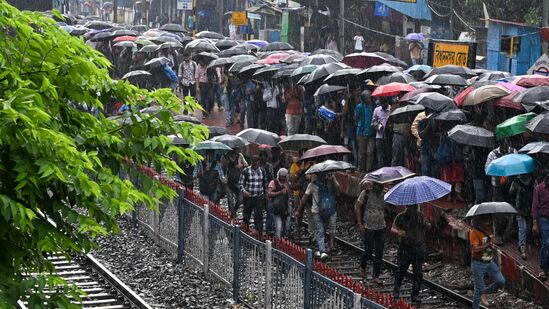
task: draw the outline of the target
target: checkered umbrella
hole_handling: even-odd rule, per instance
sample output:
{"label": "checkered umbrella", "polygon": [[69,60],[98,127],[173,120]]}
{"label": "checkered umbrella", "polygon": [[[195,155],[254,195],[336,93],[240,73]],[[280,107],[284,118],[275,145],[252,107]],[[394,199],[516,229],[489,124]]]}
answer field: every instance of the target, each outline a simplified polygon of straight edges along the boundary
{"label": "checkered umbrella", "polygon": [[384,199],[386,202],[394,205],[415,205],[439,199],[451,192],[451,185],[438,179],[426,176],[420,176],[416,177],[410,178],[400,183],[395,186],[385,194]]}

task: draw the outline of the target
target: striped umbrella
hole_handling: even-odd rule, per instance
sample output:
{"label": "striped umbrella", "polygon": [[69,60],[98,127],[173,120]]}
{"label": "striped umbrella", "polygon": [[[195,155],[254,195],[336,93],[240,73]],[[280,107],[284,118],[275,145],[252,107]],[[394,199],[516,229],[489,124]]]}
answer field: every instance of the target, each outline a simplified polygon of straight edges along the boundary
{"label": "striped umbrella", "polygon": [[385,194],[384,199],[386,202],[394,205],[415,205],[439,199],[451,192],[451,184],[445,182],[428,176],[419,176],[417,177],[409,178],[395,186]]}

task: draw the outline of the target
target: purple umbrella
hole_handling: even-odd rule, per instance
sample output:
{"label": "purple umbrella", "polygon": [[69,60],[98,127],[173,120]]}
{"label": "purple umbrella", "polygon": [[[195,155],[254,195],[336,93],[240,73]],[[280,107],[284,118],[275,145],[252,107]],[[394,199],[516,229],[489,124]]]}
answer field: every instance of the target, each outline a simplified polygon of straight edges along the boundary
{"label": "purple umbrella", "polygon": [[405,38],[409,40],[422,40],[426,38],[424,34],[420,33],[411,33],[407,35],[406,36]]}
{"label": "purple umbrella", "polygon": [[506,82],[497,82],[497,86],[498,85],[502,86],[509,90],[514,91],[522,91],[526,89],[526,88],[519,86],[518,85]]}
{"label": "purple umbrella", "polygon": [[377,170],[369,173],[364,176],[363,181],[369,181],[378,183],[383,184],[400,180],[402,180],[415,175],[415,173],[404,167],[400,166],[393,166],[391,167],[384,167]]}
{"label": "purple umbrella", "polygon": [[247,43],[245,44],[250,44],[254,45],[258,47],[263,47],[269,44],[268,42],[261,40],[250,40],[245,42]]}

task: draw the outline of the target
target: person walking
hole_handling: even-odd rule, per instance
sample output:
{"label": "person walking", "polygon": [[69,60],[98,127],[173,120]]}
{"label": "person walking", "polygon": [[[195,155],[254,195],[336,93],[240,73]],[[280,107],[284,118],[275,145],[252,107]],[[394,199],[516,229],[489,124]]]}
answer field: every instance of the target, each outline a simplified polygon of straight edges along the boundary
{"label": "person walking", "polygon": [[509,193],[511,194],[515,194],[515,201],[514,206],[518,213],[516,218],[518,229],[518,247],[521,254],[521,258],[526,261],[527,257],[526,249],[527,237],[532,225],[531,211],[534,187],[534,180],[531,174],[524,174],[518,176],[512,181]]}
{"label": "person walking", "polygon": [[532,231],[535,237],[541,236],[541,246],[539,259],[540,269],[539,278],[545,281],[549,268],[549,171],[545,170],[543,174],[543,182],[535,187],[532,198],[532,216],[533,224]]}
{"label": "person walking", "polygon": [[218,181],[224,184],[227,182],[219,161],[215,159],[213,153],[207,153],[204,160],[200,163],[195,166],[193,173],[193,177],[199,181],[199,189],[200,193],[210,201],[215,203],[219,203],[218,186]]}
{"label": "person walking", "polygon": [[391,230],[392,233],[398,236],[399,240],[398,251],[398,266],[395,273],[393,296],[396,299],[400,298],[400,290],[402,282],[411,263],[413,269],[411,299],[413,303],[420,303],[421,299],[419,293],[423,277],[423,265],[425,254],[425,233],[429,225],[420,212],[417,205],[406,206],[405,210],[397,215],[394,220]]}
{"label": "person walking", "polygon": [[361,275],[366,281],[367,273],[367,265],[368,261],[372,256],[374,252],[373,264],[372,281],[377,284],[381,284],[382,282],[379,277],[381,272],[385,239],[385,234],[386,224],[384,211],[385,207],[383,188],[383,184],[374,183],[371,189],[364,189],[360,194],[355,204],[355,216],[358,227],[364,243],[364,251],[361,260],[360,269],[361,267]]}
{"label": "person walking", "polygon": [[270,182],[268,188],[268,196],[271,200],[275,230],[275,237],[279,238],[286,235],[288,232],[289,225],[287,225],[287,220],[286,220],[290,213],[289,202],[289,195],[290,191],[289,184],[287,180],[288,170],[284,168],[280,168],[277,173],[277,177]]}
{"label": "person walking", "polygon": [[211,89],[208,79],[207,75],[206,64],[202,62],[199,62],[195,70],[195,79],[197,83],[197,87],[196,91],[198,94],[198,100],[201,105],[204,109],[206,114],[205,117],[209,114],[210,106],[213,104],[212,99],[210,96]]}
{"label": "person walking", "polygon": [[301,96],[300,92],[291,84],[287,84],[283,95],[282,96],[282,100],[286,105],[286,113],[285,117],[286,121],[286,135],[289,136],[299,133],[300,123],[301,125],[302,111]]}
{"label": "person walking", "polygon": [[254,214],[254,227],[261,235],[263,231],[263,213],[265,209],[265,196],[267,185],[267,180],[265,171],[259,166],[259,157],[254,155],[251,159],[251,165],[242,170],[239,181],[239,186],[243,196],[244,213],[243,220],[246,226],[249,226],[252,211]]}
{"label": "person walking", "polygon": [[195,74],[197,68],[197,64],[192,59],[190,53],[186,53],[183,55],[184,61],[179,65],[178,76],[180,81],[180,85],[183,97],[189,96],[196,97]]}
{"label": "person walking", "polygon": [[354,114],[356,125],[356,138],[358,146],[357,157],[358,165],[359,169],[365,172],[369,172],[372,170],[374,161],[374,152],[376,144],[375,131],[372,125],[372,117],[374,112],[374,108],[372,101],[371,92],[368,90],[364,90],[360,95],[360,101],[355,108]]}
{"label": "person walking", "polygon": [[390,113],[389,102],[387,98],[382,97],[380,100],[380,105],[374,109],[372,119],[371,126],[375,129],[376,133],[376,137],[377,163],[377,167],[380,168],[388,165],[391,156],[389,155],[390,151],[384,134],[388,118]]}
{"label": "person walking", "polygon": [[[470,231],[468,236],[471,249],[471,267],[474,279],[474,292],[472,309],[478,309],[482,303],[483,307],[489,305],[484,294],[494,293],[505,284],[505,279],[498,267],[493,260],[493,242],[491,215],[481,215],[473,219],[473,225],[474,229]],[[493,283],[487,288],[484,287],[484,278],[487,273],[491,276]]]}
{"label": "person walking", "polygon": [[227,184],[225,190],[227,197],[229,210],[232,216],[232,217],[236,217],[237,211],[239,207],[242,202],[242,194],[239,188],[239,182],[242,169],[248,166],[248,164],[243,156],[237,147],[226,154],[224,162],[225,172],[227,180]]}

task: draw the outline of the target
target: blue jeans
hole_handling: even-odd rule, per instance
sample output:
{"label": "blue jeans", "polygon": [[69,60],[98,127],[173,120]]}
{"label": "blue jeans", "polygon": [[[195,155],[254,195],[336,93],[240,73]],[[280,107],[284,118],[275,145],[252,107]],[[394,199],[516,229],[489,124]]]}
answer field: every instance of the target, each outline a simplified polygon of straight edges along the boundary
{"label": "blue jeans", "polygon": [[522,216],[518,215],[517,214],[516,219],[518,227],[518,244],[521,249],[525,248],[528,228],[528,224],[526,218]]}
{"label": "blue jeans", "polygon": [[291,217],[289,216],[284,217],[286,218],[277,215],[273,215],[274,219],[275,235],[278,238],[285,236],[288,232],[289,226],[287,222],[287,219]]}
{"label": "blue jeans", "polygon": [[540,268],[547,272],[549,271],[549,218],[539,217],[538,224],[542,242],[541,247],[539,260],[540,262]]}
{"label": "blue jeans", "polygon": [[326,232],[331,235],[335,236],[336,228],[336,214],[333,214],[330,218],[326,220],[317,213],[313,213],[313,221],[314,219],[316,229],[315,234],[316,239],[318,248],[318,251],[322,252],[326,252],[325,235]]}
{"label": "blue jeans", "polygon": [[231,104],[228,93],[223,93],[221,100],[223,103],[224,109],[226,125],[232,125],[232,121],[234,110],[234,106],[235,105]]}
{"label": "blue jeans", "polygon": [[482,179],[473,179],[473,184],[475,195],[475,205],[484,202],[486,197],[485,186],[485,181]]}
{"label": "blue jeans", "polygon": [[422,176],[431,176],[431,156],[427,154],[421,154],[421,172]]}
{"label": "blue jeans", "polygon": [[[480,302],[480,298],[482,294],[488,294],[493,293],[505,284],[505,279],[502,274],[497,265],[492,261],[487,263],[473,260],[471,263],[471,266],[474,278],[474,291],[473,304],[472,308],[475,309],[479,308]],[[484,283],[484,278],[485,274],[489,274],[494,282],[488,287],[486,289]]]}

